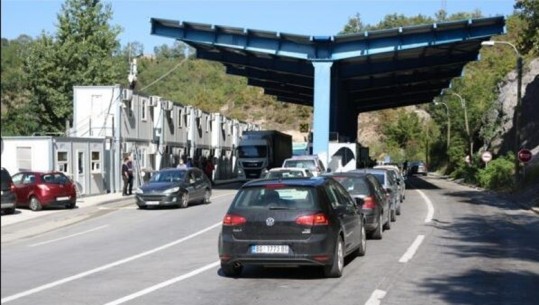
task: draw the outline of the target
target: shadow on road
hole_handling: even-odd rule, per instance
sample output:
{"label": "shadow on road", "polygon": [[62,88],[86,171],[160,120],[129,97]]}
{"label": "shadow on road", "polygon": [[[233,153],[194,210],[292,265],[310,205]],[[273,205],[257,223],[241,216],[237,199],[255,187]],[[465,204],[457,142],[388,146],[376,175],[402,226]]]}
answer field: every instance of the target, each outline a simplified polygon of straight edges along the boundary
{"label": "shadow on road", "polygon": [[408,176],[406,179],[406,189],[408,190],[417,189],[421,190],[434,189],[440,189],[437,186],[429,182],[423,178],[422,178],[415,176]]}
{"label": "shadow on road", "polygon": [[428,284],[422,284],[429,294],[435,294],[440,296],[449,304],[473,305],[482,304],[517,305],[535,304],[539,298],[539,290],[537,289],[539,284],[539,274],[532,272],[489,272],[477,269],[474,269],[460,275],[447,277],[434,277],[427,279]]}
{"label": "shadow on road", "polygon": [[[479,304],[535,304],[539,298],[539,243],[537,239],[539,235],[539,217],[532,213],[520,213],[521,206],[498,198],[494,193],[473,189],[462,191],[447,190],[443,195],[453,198],[449,204],[459,205],[466,213],[461,216],[456,215],[451,222],[434,223],[434,227],[441,232],[445,253],[458,258],[454,261],[465,259],[481,262],[480,267],[466,270],[459,274],[445,274],[435,275],[417,284],[430,295],[436,295],[450,304],[474,305]],[[437,188],[427,181],[417,178],[411,181],[411,188],[422,189],[430,189]]]}

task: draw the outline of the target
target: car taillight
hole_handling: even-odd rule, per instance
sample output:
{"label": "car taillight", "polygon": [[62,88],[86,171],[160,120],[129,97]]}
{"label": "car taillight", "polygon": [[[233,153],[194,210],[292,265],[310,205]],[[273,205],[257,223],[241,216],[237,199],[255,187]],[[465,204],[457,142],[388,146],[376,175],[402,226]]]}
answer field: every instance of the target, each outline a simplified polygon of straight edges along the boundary
{"label": "car taillight", "polygon": [[15,184],[12,182],[10,182],[10,189],[13,193],[16,189]]}
{"label": "car taillight", "polygon": [[244,224],[247,221],[246,218],[245,218],[241,216],[230,214],[226,214],[223,220],[223,225],[226,226],[236,226]]}
{"label": "car taillight", "polygon": [[364,204],[363,204],[362,208],[367,209],[374,209],[376,205],[375,202],[371,196],[368,196],[363,199]]}
{"label": "car taillight", "polygon": [[329,224],[329,220],[325,214],[323,213],[316,213],[318,214],[307,215],[301,216],[297,218],[296,219],[296,223],[300,225],[314,226],[327,225]]}

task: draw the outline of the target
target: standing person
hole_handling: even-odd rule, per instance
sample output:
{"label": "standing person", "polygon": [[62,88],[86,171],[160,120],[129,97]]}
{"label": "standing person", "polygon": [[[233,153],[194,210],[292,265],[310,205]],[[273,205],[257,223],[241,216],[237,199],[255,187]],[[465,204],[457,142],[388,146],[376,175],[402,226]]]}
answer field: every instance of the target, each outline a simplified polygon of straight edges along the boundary
{"label": "standing person", "polygon": [[210,181],[213,185],[213,175],[214,166],[212,161],[213,157],[210,156],[206,161],[205,164],[204,171],[207,176],[210,180]]}
{"label": "standing person", "polygon": [[130,178],[129,171],[129,167],[128,162],[129,164],[129,158],[127,157],[125,157],[122,166],[122,171],[123,187],[123,191],[122,195],[125,196],[129,195],[128,194],[129,176]]}
{"label": "standing person", "polygon": [[131,159],[129,157],[127,162],[128,168],[128,193],[126,194],[131,195],[132,195],[132,191],[134,178],[134,174],[133,163]]}
{"label": "standing person", "polygon": [[191,158],[189,156],[187,159],[186,166],[189,168],[193,167],[193,163]]}
{"label": "standing person", "polygon": [[184,162],[183,158],[180,158],[179,163],[177,166],[177,168],[183,169],[181,168],[187,168],[187,166]]}

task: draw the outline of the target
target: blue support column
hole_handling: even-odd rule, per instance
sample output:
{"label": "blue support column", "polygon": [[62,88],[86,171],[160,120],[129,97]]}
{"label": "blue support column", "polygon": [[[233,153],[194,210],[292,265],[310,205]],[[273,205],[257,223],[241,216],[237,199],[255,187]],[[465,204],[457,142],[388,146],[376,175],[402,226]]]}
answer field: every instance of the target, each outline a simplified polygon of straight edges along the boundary
{"label": "blue support column", "polygon": [[329,132],[330,120],[329,116],[330,112],[331,94],[331,69],[333,62],[329,61],[313,62],[314,70],[314,101],[313,136],[313,154],[318,154],[327,167],[328,162]]}

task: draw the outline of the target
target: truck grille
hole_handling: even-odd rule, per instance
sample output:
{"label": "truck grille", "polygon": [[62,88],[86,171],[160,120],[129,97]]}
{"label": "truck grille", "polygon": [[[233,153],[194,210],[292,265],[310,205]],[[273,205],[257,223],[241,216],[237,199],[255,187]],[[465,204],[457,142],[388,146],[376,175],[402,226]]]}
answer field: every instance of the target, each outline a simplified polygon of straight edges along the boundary
{"label": "truck grille", "polygon": [[262,162],[242,162],[242,166],[244,169],[253,168],[260,168],[262,166]]}

